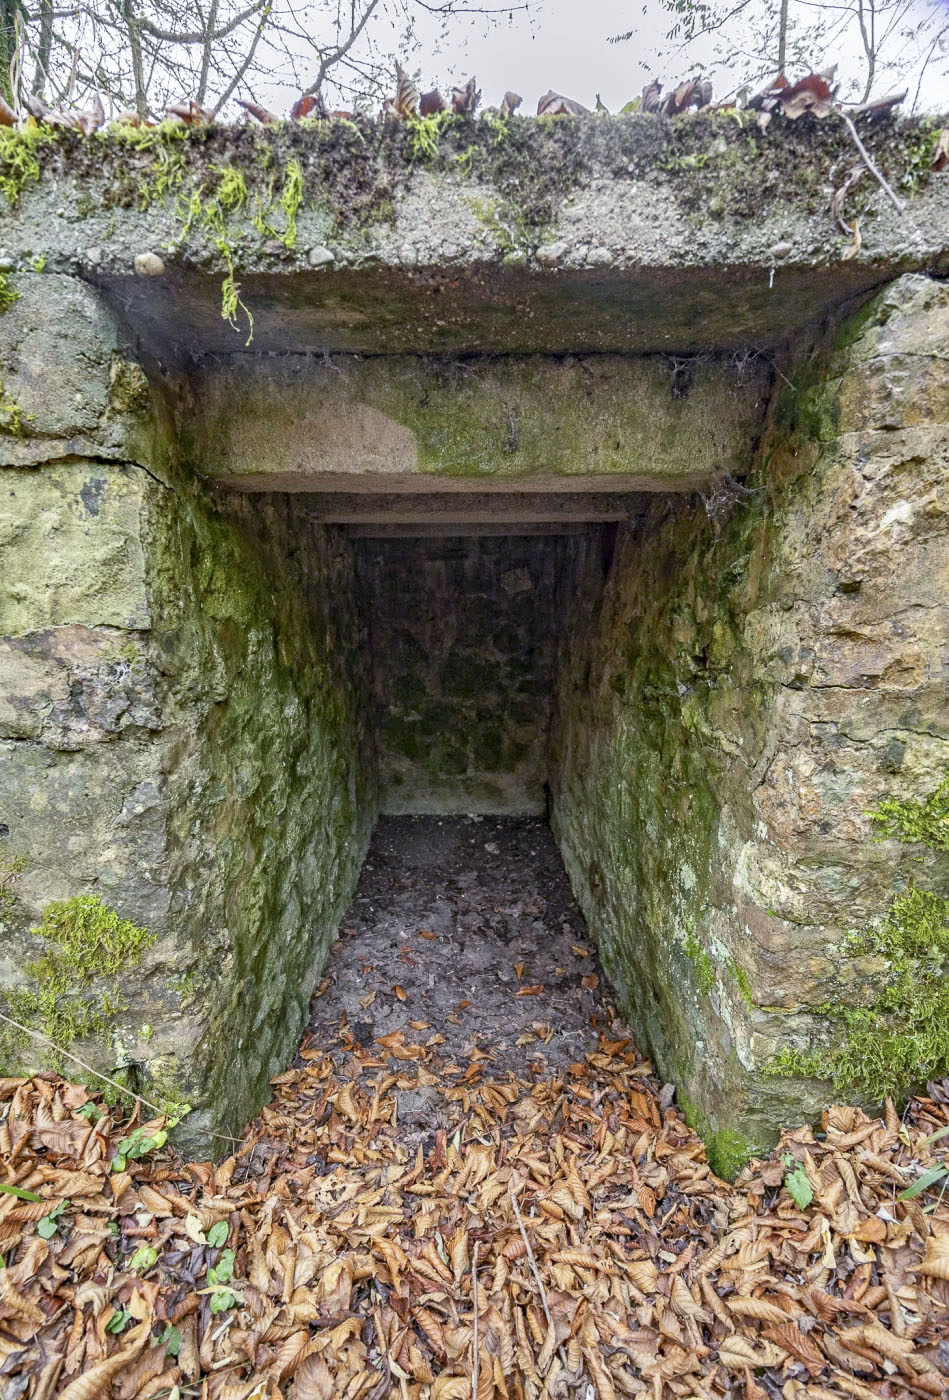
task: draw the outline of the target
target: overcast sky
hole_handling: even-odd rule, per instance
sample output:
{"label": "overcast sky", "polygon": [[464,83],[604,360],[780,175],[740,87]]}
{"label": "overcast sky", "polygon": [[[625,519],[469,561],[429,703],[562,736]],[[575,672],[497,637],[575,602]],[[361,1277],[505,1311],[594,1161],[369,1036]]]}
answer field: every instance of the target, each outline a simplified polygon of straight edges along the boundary
{"label": "overcast sky", "polygon": [[[525,97],[523,112],[535,112],[538,97],[550,88],[593,106],[597,91],[612,111],[636,96],[654,73],[671,83],[688,74],[693,58],[713,59],[711,42],[691,48],[687,57],[671,55],[657,62],[657,50],[670,48],[663,39],[670,13],[653,0],[644,5],[642,0],[537,0],[528,11],[491,25],[481,16],[453,20],[448,44],[439,45],[437,25],[422,18],[417,28],[423,47],[412,67],[420,65],[423,85],[438,81],[443,88],[473,72],[477,76],[485,104],[498,104],[506,89],[513,89]],[[815,70],[838,61],[841,75],[856,77],[863,73],[855,29],[848,42],[835,41],[831,53],[817,52],[812,56]],[[949,106],[949,93],[934,72],[924,91],[924,105],[945,111]],[[945,14],[949,0],[913,0],[915,18],[937,10]],[[635,28],[638,37],[623,44],[609,44],[610,35]],[[802,20],[819,6],[792,1],[792,8]],[[722,77],[715,86],[722,94],[732,85]]]}

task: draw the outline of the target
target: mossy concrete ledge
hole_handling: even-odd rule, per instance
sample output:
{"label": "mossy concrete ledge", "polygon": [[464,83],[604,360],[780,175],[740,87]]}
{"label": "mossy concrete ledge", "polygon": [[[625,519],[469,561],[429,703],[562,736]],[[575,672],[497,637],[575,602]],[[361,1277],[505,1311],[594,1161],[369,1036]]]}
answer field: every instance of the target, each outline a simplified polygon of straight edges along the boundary
{"label": "mossy concrete ledge", "polygon": [[775,345],[841,304],[906,271],[949,272],[949,178],[932,171],[939,121],[860,120],[861,139],[908,208],[901,216],[869,176],[849,196],[845,215],[859,218],[862,242],[856,256],[828,209],[857,158],[850,136],[839,119],[775,121],[762,133],[751,115],[721,112],[669,120],[654,116],[491,120],[441,119],[421,133],[415,124],[357,119],[265,128],[113,128],[92,137],[42,130],[0,136],[1,248],[14,272],[40,266],[95,282],[144,349],[168,364],[188,365],[196,354],[335,352],[409,354],[705,351]]}

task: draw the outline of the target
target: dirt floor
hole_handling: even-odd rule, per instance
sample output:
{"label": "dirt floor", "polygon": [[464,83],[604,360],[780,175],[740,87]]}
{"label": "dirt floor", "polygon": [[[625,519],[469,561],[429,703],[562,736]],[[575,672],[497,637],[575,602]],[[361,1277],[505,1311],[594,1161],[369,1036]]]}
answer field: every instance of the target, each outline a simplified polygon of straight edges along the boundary
{"label": "dirt floor", "polygon": [[184,1162],[163,1139],[163,1117],[144,1124],[52,1074],[0,1082],[0,1400],[624,1400],[925,1400],[949,1393],[949,1202],[942,1173],[949,1113],[949,1080],[875,1119],[847,1105],[827,1108],[820,1128],[789,1128],[770,1160],[750,1163],[734,1186],[716,1179],[695,1136],[615,1018],[549,834],[540,821],[401,819],[382,822],[295,1064],[275,1078],[273,1097],[222,1162]]}
{"label": "dirt floor", "polygon": [[[597,1047],[600,1034],[616,1039],[631,1033],[617,1017],[603,974],[548,825],[537,817],[382,817],[375,831],[352,906],[344,918],[311,1019],[307,1043],[328,1047],[353,1038],[361,1048],[393,1036],[437,1048],[444,1072],[478,1066],[481,1075],[538,1078],[562,1073]],[[445,1125],[437,1090],[424,1086],[398,1093],[399,1119],[423,1130]]]}

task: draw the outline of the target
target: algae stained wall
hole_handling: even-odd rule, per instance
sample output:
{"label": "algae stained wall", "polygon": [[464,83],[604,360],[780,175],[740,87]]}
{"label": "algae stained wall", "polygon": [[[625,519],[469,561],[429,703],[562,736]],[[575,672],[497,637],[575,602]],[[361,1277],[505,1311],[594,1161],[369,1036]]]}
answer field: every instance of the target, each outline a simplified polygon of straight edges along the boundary
{"label": "algae stained wall", "polygon": [[203,1069],[202,1094],[239,1124],[267,1097],[269,1078],[286,1065],[304,1025],[309,1000],[356,882],[376,813],[374,745],[370,728],[368,647],[357,609],[353,551],[339,529],[300,524],[292,497],[206,498],[196,492],[178,511],[159,517],[163,538],[154,551],[156,590],[162,604],[155,635],[168,681],[164,714],[168,723],[167,836],[173,911],[180,931],[175,985],[197,1041],[189,1057]]}
{"label": "algae stained wall", "polygon": [[383,810],[390,813],[435,812],[544,813],[546,809],[547,747],[556,623],[554,604],[555,565],[564,541],[558,537],[460,536],[439,539],[368,540],[360,543],[360,575],[370,622]]}
{"label": "algae stained wall", "polygon": [[[188,1101],[196,1107],[183,1126],[190,1146],[220,1149],[206,1132],[237,1130],[267,1096],[269,1077],[288,1062],[338,919],[350,898],[376,810],[365,637],[356,614],[353,551],[340,532],[302,524],[290,498],[214,496],[195,483],[193,466],[181,463],[163,396],[125,355],[113,325],[89,289],[64,276],[18,276],[15,302],[3,319],[3,392],[23,410],[0,441],[0,1011],[154,1099]],[[53,1066],[83,1072],[44,1042],[4,1024],[0,1040],[0,1074]],[[114,939],[119,958],[99,957],[105,936]]]}
{"label": "algae stained wall", "polygon": [[[949,771],[946,657],[949,652],[949,377],[949,298],[944,284],[912,276],[896,283],[823,347],[794,366],[745,492],[710,519],[702,500],[657,502],[639,530],[622,530],[608,579],[597,550],[577,540],[559,583],[569,615],[561,647],[552,742],[553,821],[569,873],[631,1022],[708,1142],[717,1169],[727,1171],[834,1095],[870,1100],[949,1068],[947,1037],[916,1037],[911,1017],[893,1012],[895,983],[907,969],[932,1001],[949,951],[946,851],[890,839],[870,815],[887,798],[912,803],[932,799]],[[933,892],[938,930],[926,955],[893,954],[893,902],[916,886]],[[893,1068],[866,1065],[873,1043],[889,1043]]]}

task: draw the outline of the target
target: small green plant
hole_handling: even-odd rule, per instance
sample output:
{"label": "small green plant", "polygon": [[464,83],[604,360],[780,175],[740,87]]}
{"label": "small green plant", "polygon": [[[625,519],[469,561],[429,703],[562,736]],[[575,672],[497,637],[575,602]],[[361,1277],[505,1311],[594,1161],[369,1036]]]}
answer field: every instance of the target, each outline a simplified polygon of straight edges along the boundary
{"label": "small green plant", "polygon": [[[898,1199],[903,1200],[914,1199],[939,1183],[943,1182],[939,1198],[940,1202],[949,1182],[949,1156],[945,1158],[921,1175],[917,1181],[900,1193]],[[949,1124],[939,1129],[922,1141],[928,1145],[949,1135]]]}
{"label": "small green plant", "polygon": [[207,1244],[214,1248],[220,1248],[225,1245],[228,1237],[229,1229],[226,1221],[218,1221],[206,1233]]}
{"label": "small green plant", "polygon": [[144,1275],[154,1266],[158,1258],[158,1249],[147,1245],[138,1247],[127,1264],[130,1270]]}
{"label": "small green plant", "polygon": [[0,433],[17,437],[23,437],[25,424],[32,420],[32,415],[25,413],[20,405],[7,392],[2,380],[0,380]]}
{"label": "small green plant", "polygon": [[113,1335],[118,1335],[122,1333],[127,1325],[132,1321],[132,1314],[128,1310],[119,1308],[115,1310],[105,1327],[105,1331]]}
{"label": "small green plant", "polygon": [[203,1291],[210,1295],[209,1307],[212,1315],[231,1309],[241,1296],[230,1286],[233,1275],[235,1252],[231,1249],[223,1249],[215,1266],[209,1268],[207,1272],[207,1289]]}
{"label": "small green plant", "polygon": [[411,156],[413,163],[417,161],[433,161],[438,157],[441,135],[452,120],[452,112],[444,111],[425,116],[411,119],[407,124],[411,141]]}
{"label": "small green plant", "polygon": [[0,1193],[11,1195],[20,1200],[35,1203],[40,1202],[43,1198],[36,1194],[20,1187],[3,1183],[0,1183]]}
{"label": "small green plant", "polygon": [[111,1162],[111,1171],[116,1172],[124,1171],[129,1160],[140,1160],[150,1153],[163,1147],[167,1141],[169,1129],[179,1120],[169,1120],[169,1128],[147,1133],[143,1127],[138,1127],[130,1134],[118,1143],[116,1153]]}
{"label": "small green plant", "polygon": [[247,319],[248,329],[247,346],[251,343],[253,336],[253,316],[240,297],[240,287],[236,279],[236,267],[234,257],[236,246],[229,236],[228,221],[231,215],[241,210],[248,203],[248,190],[242,173],[232,166],[216,166],[210,171],[216,182],[206,196],[199,190],[193,190],[187,200],[179,200],[179,215],[182,221],[180,237],[184,238],[196,224],[212,236],[212,240],[225,266],[225,274],[221,288],[221,314],[233,327],[238,328],[238,313],[242,311]]}
{"label": "small green plant", "polygon": [[8,273],[0,271],[0,315],[6,312],[19,298],[19,293],[16,289]]}
{"label": "small green plant", "polygon": [[57,138],[49,128],[33,127],[16,128],[4,127],[0,129],[0,190],[5,196],[11,208],[15,207],[25,186],[40,179],[40,167],[36,154],[44,146],[50,145]]}
{"label": "small green plant", "polygon": [[907,134],[904,140],[903,149],[906,160],[906,167],[900,182],[901,186],[912,195],[919,193],[928,184],[933,172],[933,163],[939,142],[942,123],[936,118],[931,117],[920,120],[915,131]]}
{"label": "small green plant", "polygon": [[39,1220],[37,1224],[37,1231],[41,1238],[48,1240],[57,1233],[59,1226],[59,1220],[69,1202],[63,1199],[49,1214]]}
{"label": "small green plant", "polygon": [[285,226],[281,238],[287,248],[296,247],[297,215],[303,200],[304,189],[302,168],[297,160],[290,160],[287,165],[280,200],[280,204],[285,220]]}
{"label": "small green plant", "polygon": [[44,254],[40,254],[30,261],[30,267],[33,272],[40,273],[44,271],[47,264],[47,259]]}
{"label": "small green plant", "polygon": [[100,1121],[105,1115],[105,1110],[97,1103],[91,1101],[76,1110],[77,1114],[85,1118],[90,1122],[94,1124]]}
{"label": "small green plant", "polygon": [[174,1358],[178,1357],[182,1343],[182,1337],[180,1331],[172,1323],[167,1323],[154,1344],[165,1347],[165,1355]]}
{"label": "small green plant", "polygon": [[666,161],[660,163],[660,168],[667,171],[684,171],[702,169],[711,157],[707,151],[702,153],[690,153],[673,157]]}
{"label": "small green plant", "polygon": [[784,1185],[799,1208],[804,1209],[812,1203],[814,1196],[812,1187],[804,1167],[792,1153],[786,1151],[782,1156],[782,1162],[787,1170],[784,1179]]}

